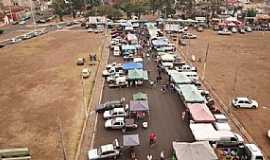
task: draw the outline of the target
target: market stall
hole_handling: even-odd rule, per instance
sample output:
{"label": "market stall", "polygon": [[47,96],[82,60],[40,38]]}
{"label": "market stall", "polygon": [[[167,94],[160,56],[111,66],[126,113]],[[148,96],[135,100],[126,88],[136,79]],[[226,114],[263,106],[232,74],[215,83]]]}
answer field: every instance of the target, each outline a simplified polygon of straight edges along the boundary
{"label": "market stall", "polygon": [[196,123],[211,123],[215,121],[215,119],[213,115],[210,111],[206,105],[207,104],[201,103],[188,103],[187,106],[188,109],[193,121]]}
{"label": "market stall", "polygon": [[200,93],[196,87],[195,85],[191,84],[184,84],[182,85],[178,85],[179,89],[178,91],[180,91],[179,93],[182,98],[183,99],[185,103],[205,103],[205,99]]}
{"label": "market stall", "polygon": [[141,93],[143,92],[139,92],[135,94],[133,94],[133,100],[136,100],[134,101],[139,100],[147,100],[148,99],[147,94]]}
{"label": "market stall", "polygon": [[213,149],[208,142],[204,141],[200,142],[195,142],[191,143],[183,142],[172,142],[172,144],[175,156],[177,160],[218,160],[218,158]]}

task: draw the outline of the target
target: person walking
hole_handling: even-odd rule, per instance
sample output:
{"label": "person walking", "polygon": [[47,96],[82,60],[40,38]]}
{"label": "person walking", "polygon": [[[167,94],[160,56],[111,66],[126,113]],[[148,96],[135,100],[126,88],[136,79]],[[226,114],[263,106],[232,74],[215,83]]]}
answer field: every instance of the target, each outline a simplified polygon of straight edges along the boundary
{"label": "person walking", "polygon": [[150,148],[155,142],[156,144],[157,137],[155,133],[153,132],[152,133],[151,132],[149,136],[149,140]]}
{"label": "person walking", "polygon": [[165,160],[165,158],[164,151],[161,151],[160,156],[160,160]]}
{"label": "person walking", "polygon": [[147,160],[152,160],[153,158],[153,156],[149,153],[147,156]]}

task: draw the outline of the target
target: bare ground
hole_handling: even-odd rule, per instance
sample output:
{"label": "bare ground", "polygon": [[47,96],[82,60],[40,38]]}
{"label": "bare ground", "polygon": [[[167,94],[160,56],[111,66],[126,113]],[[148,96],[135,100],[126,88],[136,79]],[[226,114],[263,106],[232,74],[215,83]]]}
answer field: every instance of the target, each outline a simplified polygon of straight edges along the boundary
{"label": "bare ground", "polygon": [[[258,101],[259,105],[259,109],[255,110],[238,110],[231,107],[231,111],[240,121],[244,127],[263,151],[267,154],[266,157],[270,158],[270,141],[266,136],[267,130],[270,129],[270,104],[270,57],[269,53],[270,49],[270,33],[256,32],[250,33],[247,35],[234,34],[233,36],[219,36],[214,32],[210,31],[206,31],[198,34],[199,38],[195,40],[191,40],[189,49],[182,47],[182,51],[186,53],[188,49],[188,56],[191,57],[191,54],[195,55],[197,59],[200,58],[204,61],[207,45],[209,42],[209,48],[206,71],[206,80],[215,90],[222,99],[224,103],[230,106],[230,101],[236,96],[248,96]],[[203,63],[196,62],[200,72],[203,70]]]}
{"label": "bare ground", "polygon": [[[62,124],[65,148],[66,148],[69,159],[73,159],[74,157],[84,115],[84,110],[83,91],[80,76],[81,67],[77,67],[75,63],[77,58],[82,56],[87,57],[90,51],[99,54],[102,39],[100,35],[88,34],[86,32],[66,31],[61,32],[55,32],[8,47],[0,49],[0,102],[1,106],[0,111],[0,123],[1,127],[0,136],[0,148],[29,147],[34,159],[62,159],[63,155],[60,143],[59,122]],[[88,99],[93,79],[92,75],[91,79],[85,80],[85,95]],[[94,76],[96,67],[90,67]]]}

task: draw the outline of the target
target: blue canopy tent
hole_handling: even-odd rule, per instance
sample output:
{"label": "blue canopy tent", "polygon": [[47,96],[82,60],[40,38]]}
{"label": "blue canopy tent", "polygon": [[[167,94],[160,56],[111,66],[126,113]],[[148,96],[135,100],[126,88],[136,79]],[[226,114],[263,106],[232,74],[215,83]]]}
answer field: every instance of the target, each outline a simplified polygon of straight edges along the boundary
{"label": "blue canopy tent", "polygon": [[123,69],[126,70],[142,69],[143,69],[143,64],[141,63],[129,62],[131,63],[124,63],[122,66]]}

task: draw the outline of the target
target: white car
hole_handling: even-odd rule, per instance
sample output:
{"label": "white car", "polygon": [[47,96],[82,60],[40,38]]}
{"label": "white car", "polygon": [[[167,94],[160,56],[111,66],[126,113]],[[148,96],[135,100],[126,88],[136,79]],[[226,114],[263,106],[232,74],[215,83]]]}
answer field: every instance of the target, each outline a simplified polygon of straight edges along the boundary
{"label": "white car", "polygon": [[183,39],[196,39],[197,37],[198,36],[194,34],[189,32],[185,32],[187,33],[183,33],[181,37]]}
{"label": "white car", "polygon": [[215,120],[216,120],[213,124],[216,129],[216,130],[221,131],[231,131],[231,127],[229,125],[227,117],[223,114],[214,114]]}
{"label": "white car", "polygon": [[84,68],[81,73],[81,76],[84,78],[88,78],[90,76],[90,72],[89,69],[85,68]]}
{"label": "white car", "polygon": [[124,118],[122,117],[115,117],[117,118],[110,119],[105,121],[105,128],[118,129],[122,129],[125,125]]}
{"label": "white car", "polygon": [[238,97],[232,100],[232,105],[237,108],[252,108],[254,109],[258,107],[258,103],[254,100],[250,99],[246,97]]}
{"label": "white car", "polygon": [[108,70],[104,70],[102,74],[103,74],[104,77],[111,76],[116,74],[123,75],[124,73],[124,71],[120,69],[115,69],[117,68],[113,67]]}
{"label": "white car", "polygon": [[114,46],[113,51],[113,55],[116,56],[120,56],[121,54],[120,47],[118,46]]}
{"label": "white car", "polygon": [[[136,128],[139,126],[133,122],[125,121],[125,118],[123,117],[117,117],[115,118],[106,120],[105,123],[105,128],[110,129],[116,129],[131,128]],[[129,118],[128,120],[130,120]]]}
{"label": "white car", "polygon": [[233,33],[227,29],[223,29],[223,30],[218,31],[218,35],[231,35]]}
{"label": "white car", "polygon": [[197,71],[196,67],[189,65],[183,65],[180,67],[175,69],[178,71],[183,72],[196,72]]}
{"label": "white car", "polygon": [[120,148],[119,143],[117,139],[115,139],[113,144],[109,144],[103,145],[99,147],[88,151],[88,159],[91,160],[108,159],[117,159],[119,157],[120,153]]}
{"label": "white car", "polygon": [[114,108],[114,109],[106,111],[103,113],[103,118],[106,119],[118,117],[126,117],[127,115],[127,113],[124,108]]}

